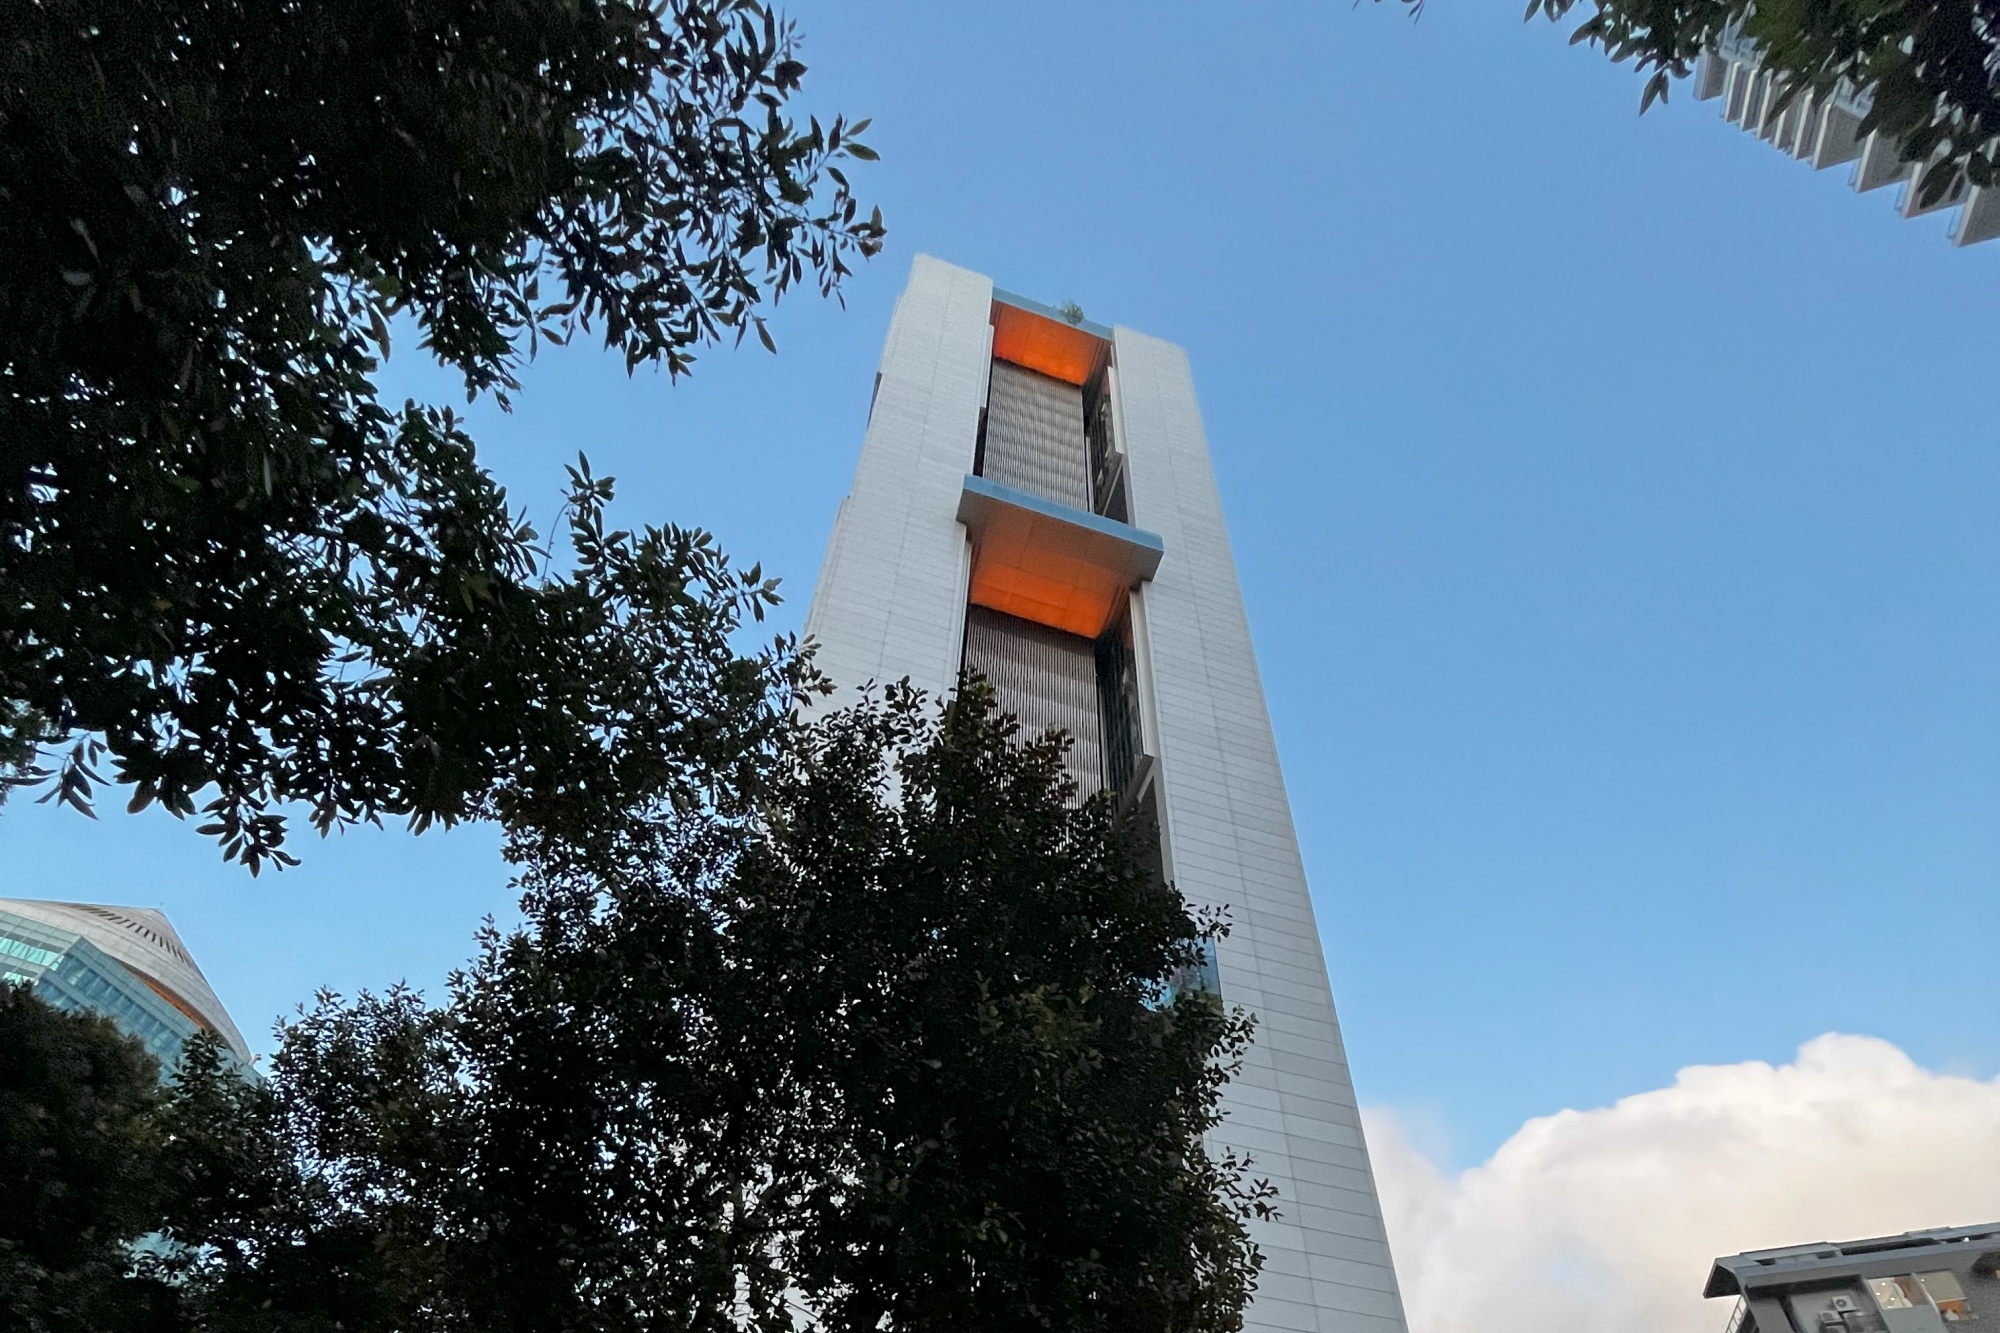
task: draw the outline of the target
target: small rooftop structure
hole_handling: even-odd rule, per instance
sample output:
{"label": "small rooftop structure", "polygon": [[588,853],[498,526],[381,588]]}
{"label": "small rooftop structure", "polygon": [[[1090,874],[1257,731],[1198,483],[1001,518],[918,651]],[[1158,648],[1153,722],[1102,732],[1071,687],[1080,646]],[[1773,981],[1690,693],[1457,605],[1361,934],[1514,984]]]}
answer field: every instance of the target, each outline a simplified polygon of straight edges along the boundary
{"label": "small rooftop structure", "polygon": [[1978,1321],[2000,1329],[2000,1222],[1839,1243],[1825,1242],[1749,1252],[1715,1260],[1703,1292],[1706,1297],[1738,1296],[1725,1333],[1947,1333],[1947,1326]]}

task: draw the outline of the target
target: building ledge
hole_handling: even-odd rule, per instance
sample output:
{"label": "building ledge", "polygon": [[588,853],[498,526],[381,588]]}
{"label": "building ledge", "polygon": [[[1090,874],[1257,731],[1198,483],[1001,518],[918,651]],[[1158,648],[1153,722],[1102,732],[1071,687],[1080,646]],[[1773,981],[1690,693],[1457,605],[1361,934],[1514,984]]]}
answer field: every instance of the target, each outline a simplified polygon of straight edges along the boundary
{"label": "building ledge", "polygon": [[1158,535],[974,475],[966,475],[957,513],[975,544],[969,602],[1092,639],[1103,633],[1129,589],[1154,575],[1165,550]]}

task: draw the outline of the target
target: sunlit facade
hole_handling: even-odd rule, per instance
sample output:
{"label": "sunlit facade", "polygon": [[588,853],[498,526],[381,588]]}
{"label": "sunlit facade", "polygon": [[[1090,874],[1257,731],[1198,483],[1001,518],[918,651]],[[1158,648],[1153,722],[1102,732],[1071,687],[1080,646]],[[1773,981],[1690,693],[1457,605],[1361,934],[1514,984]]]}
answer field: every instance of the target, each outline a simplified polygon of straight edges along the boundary
{"label": "sunlit facade", "polygon": [[996,289],[986,277],[920,256],[892,321],[853,487],[841,506],[807,623],[821,666],[844,691],[905,678],[939,697],[969,668],[984,674],[1030,734],[1059,726],[1073,738],[1068,767],[1080,797],[1108,789],[1122,805],[1151,808],[1161,829],[1160,868],[1194,905],[1226,909],[1232,926],[1198,977],[1184,978],[1257,1015],[1257,1042],[1225,1096],[1227,1118],[1213,1145],[1245,1153],[1278,1190],[1278,1219],[1252,1225],[1266,1262],[1246,1327],[1302,1333],[1403,1333],[1403,1313],[1189,367],[1182,349],[1130,329],[1105,327]]}
{"label": "sunlit facade", "polygon": [[188,1041],[202,1028],[216,1032],[244,1068],[252,1061],[246,1042],[176,932],[161,913],[150,909],[0,898],[0,982],[25,986],[60,1010],[102,1013],[139,1041],[170,1071]]}

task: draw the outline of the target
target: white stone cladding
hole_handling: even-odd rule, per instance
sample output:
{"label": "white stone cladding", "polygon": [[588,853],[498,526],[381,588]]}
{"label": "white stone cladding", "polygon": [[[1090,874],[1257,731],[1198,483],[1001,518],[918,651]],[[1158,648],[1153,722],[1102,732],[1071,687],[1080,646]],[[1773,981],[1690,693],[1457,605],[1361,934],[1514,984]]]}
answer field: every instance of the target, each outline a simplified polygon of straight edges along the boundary
{"label": "white stone cladding", "polygon": [[[1402,1309],[1189,367],[1181,348],[1122,327],[1114,331],[1116,406],[1129,465],[1132,523],[1161,537],[1165,550],[1156,577],[1133,599],[1148,747],[1159,759],[1168,869],[1191,903],[1228,908],[1232,927],[1216,958],[1223,998],[1257,1015],[1257,1041],[1225,1095],[1227,1118],[1215,1141],[1245,1151],[1278,1191],[1279,1220],[1251,1225],[1267,1261],[1245,1328],[1302,1333],[1403,1333]],[[961,650],[970,549],[955,507],[974,452],[990,357],[991,281],[928,257],[919,257],[893,319],[855,484],[841,509],[806,626],[820,646],[818,661],[844,692],[901,677],[936,693],[954,684]]]}
{"label": "white stone cladding", "polygon": [[1229,1116],[1216,1138],[1247,1153],[1278,1189],[1279,1221],[1252,1226],[1267,1263],[1247,1327],[1325,1333],[1399,1333],[1404,1320],[1371,1170],[1187,358],[1179,347],[1120,326],[1114,336],[1123,432],[1130,467],[1133,522],[1160,536],[1166,553],[1142,596],[1148,673],[1173,877],[1191,903],[1228,907],[1232,927],[1216,958],[1223,998],[1257,1015],[1257,1040],[1224,1097]]}
{"label": "white stone cladding", "polygon": [[817,663],[848,698],[860,687],[903,679],[937,696],[957,683],[969,565],[967,534],[955,516],[964,478],[972,469],[990,359],[992,283],[987,278],[920,255],[893,317],[854,483],[840,510],[807,619],[806,634],[818,644]]}

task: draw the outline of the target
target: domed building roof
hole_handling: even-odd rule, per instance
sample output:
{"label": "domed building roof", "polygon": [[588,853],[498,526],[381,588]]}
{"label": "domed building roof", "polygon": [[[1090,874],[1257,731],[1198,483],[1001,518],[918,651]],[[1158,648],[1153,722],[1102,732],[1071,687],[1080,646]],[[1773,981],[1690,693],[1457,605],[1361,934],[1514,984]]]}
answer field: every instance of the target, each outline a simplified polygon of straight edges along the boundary
{"label": "domed building roof", "polygon": [[220,1035],[236,1056],[247,1064],[253,1059],[246,1042],[172,925],[162,913],[148,908],[0,898],[0,910],[78,935],[138,976],[148,986],[187,1017]]}

